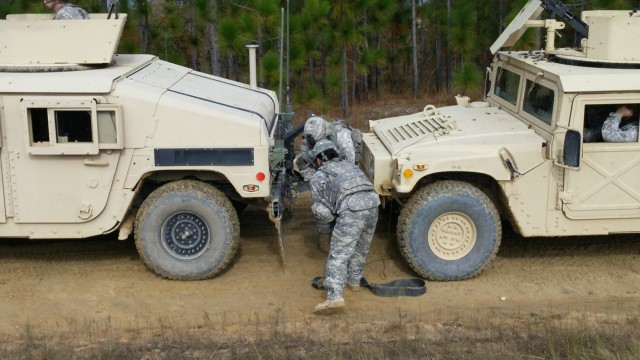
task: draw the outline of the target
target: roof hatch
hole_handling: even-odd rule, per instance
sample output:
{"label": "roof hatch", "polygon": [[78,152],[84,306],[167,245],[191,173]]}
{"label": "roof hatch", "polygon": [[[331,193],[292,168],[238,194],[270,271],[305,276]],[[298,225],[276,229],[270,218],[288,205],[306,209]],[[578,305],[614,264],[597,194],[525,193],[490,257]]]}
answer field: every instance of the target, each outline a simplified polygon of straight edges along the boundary
{"label": "roof hatch", "polygon": [[[52,16],[48,14],[30,14],[8,15],[6,20],[0,20],[0,66],[4,68],[19,67],[39,67],[67,65],[102,65],[111,63],[113,55],[117,48],[127,15],[123,14],[113,15],[92,13],[89,20],[52,20]],[[53,41],[57,39],[62,41]]]}

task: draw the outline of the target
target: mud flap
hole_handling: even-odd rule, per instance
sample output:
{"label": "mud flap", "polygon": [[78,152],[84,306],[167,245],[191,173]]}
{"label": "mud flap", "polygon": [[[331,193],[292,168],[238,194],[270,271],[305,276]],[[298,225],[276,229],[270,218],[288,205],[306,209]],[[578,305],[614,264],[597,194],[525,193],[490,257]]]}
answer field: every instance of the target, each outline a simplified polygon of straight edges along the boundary
{"label": "mud flap", "polygon": [[286,245],[284,235],[284,230],[282,225],[282,221],[284,213],[284,206],[283,202],[284,192],[284,186],[285,172],[281,171],[277,175],[272,184],[271,193],[271,199],[268,210],[269,218],[274,224],[276,228],[278,236],[278,249],[282,267],[286,269]]}

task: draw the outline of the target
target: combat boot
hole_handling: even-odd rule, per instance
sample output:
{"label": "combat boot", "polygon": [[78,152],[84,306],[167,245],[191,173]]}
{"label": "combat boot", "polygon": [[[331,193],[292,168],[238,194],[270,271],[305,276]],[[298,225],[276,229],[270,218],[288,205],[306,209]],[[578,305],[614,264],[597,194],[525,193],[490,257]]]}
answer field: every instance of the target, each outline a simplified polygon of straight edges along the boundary
{"label": "combat boot", "polygon": [[318,239],[318,245],[319,249],[325,253],[329,253],[331,238],[331,234],[327,233],[320,233]]}
{"label": "combat boot", "polygon": [[327,315],[332,313],[337,310],[345,307],[345,303],[344,298],[338,298],[340,299],[327,300],[315,306],[313,313],[320,315]]}

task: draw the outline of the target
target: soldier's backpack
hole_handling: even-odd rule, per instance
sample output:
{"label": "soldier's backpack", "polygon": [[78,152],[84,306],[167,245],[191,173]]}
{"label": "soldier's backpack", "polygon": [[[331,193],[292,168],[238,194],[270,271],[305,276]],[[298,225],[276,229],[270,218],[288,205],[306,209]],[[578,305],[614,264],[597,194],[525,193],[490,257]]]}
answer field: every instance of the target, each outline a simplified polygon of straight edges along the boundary
{"label": "soldier's backpack", "polygon": [[330,140],[335,144],[337,144],[337,133],[343,128],[347,128],[351,133],[351,139],[353,143],[355,151],[355,163],[358,164],[361,159],[362,153],[362,140],[363,138],[361,130],[352,127],[345,123],[341,120],[335,120],[330,123],[331,127]]}

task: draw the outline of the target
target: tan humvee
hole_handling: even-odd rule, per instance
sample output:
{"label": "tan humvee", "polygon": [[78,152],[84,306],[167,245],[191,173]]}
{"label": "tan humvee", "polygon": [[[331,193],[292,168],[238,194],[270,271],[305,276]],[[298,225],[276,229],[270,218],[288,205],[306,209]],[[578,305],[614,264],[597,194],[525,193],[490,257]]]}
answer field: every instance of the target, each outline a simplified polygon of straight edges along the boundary
{"label": "tan humvee", "polygon": [[[525,237],[586,235],[640,232],[640,146],[639,142],[627,143],[583,142],[584,127],[593,127],[599,132],[605,118],[621,104],[640,104],[640,48],[627,42],[640,34],[640,14],[632,11],[587,11],[582,14],[581,21],[589,31],[578,49],[555,49],[553,43],[555,31],[564,27],[563,23],[552,19],[535,20],[547,4],[537,0],[531,0],[491,48],[495,56],[489,72],[490,87],[484,101],[469,102],[467,97],[458,97],[458,105],[439,108],[428,106],[420,113],[370,122],[371,133],[365,134],[362,166],[387,204],[398,201],[403,207],[398,219],[397,237],[402,253],[418,275],[435,280],[456,280],[474,277],[494,258],[501,240],[501,221],[509,221],[513,228]],[[543,51],[498,51],[501,47],[513,45],[527,27],[543,27],[547,29],[547,44]]]}
{"label": "tan humvee", "polygon": [[134,229],[137,247],[144,262],[161,276],[174,279],[201,279],[214,276],[226,267],[236,253],[239,239],[239,222],[234,206],[241,208],[250,201],[270,209],[278,208],[271,190],[278,171],[272,165],[274,135],[280,119],[278,100],[272,91],[216,77],[163,61],[152,55],[113,55],[127,15],[90,14],[91,20],[74,21],[52,20],[50,15],[12,15],[0,21],[0,114],[2,186],[0,196],[0,236],[30,238],[83,238],[118,231],[120,239],[126,239]]}

